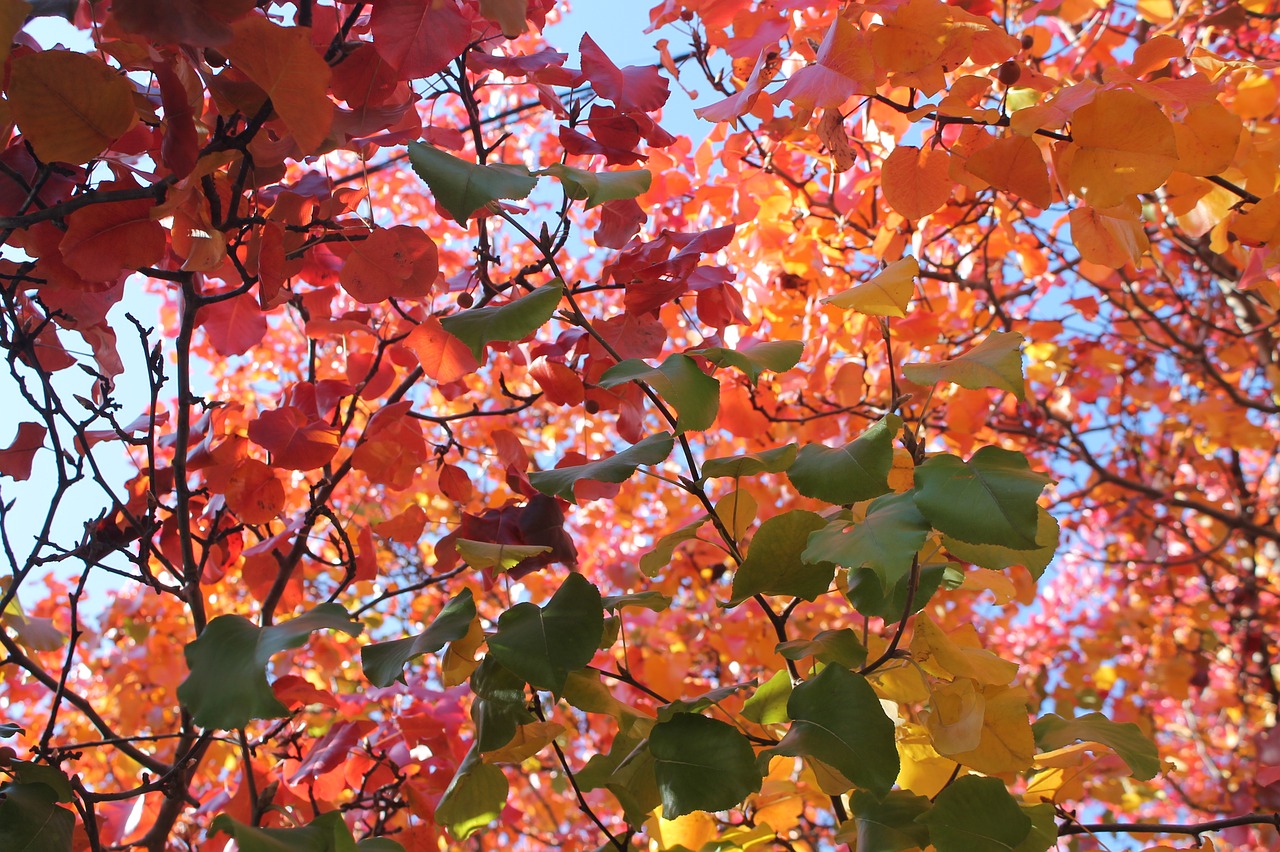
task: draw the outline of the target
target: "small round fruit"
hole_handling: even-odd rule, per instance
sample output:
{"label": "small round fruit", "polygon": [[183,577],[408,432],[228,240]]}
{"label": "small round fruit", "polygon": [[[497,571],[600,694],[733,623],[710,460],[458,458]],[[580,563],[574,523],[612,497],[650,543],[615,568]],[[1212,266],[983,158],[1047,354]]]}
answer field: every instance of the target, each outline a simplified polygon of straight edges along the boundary
{"label": "small round fruit", "polygon": [[458,306],[464,309],[469,308],[474,304],[474,298],[469,292],[464,292],[459,294],[456,301],[457,301]]}
{"label": "small round fruit", "polygon": [[687,9],[683,9],[680,13],[680,19],[684,22],[688,22],[693,20],[694,14],[691,10]]}
{"label": "small round fruit", "polygon": [[585,401],[583,406],[586,413],[590,415],[596,415],[600,410],[600,404],[595,400],[589,399]]}
{"label": "small round fruit", "polygon": [[1021,38],[1021,46],[1023,50],[1028,50],[1033,47],[1035,40],[1033,36],[1029,34],[1024,34]]}
{"label": "small round fruit", "polygon": [[1021,66],[1016,62],[1012,60],[1008,60],[1001,65],[997,72],[997,78],[1005,87],[1012,86],[1020,79],[1022,71]]}

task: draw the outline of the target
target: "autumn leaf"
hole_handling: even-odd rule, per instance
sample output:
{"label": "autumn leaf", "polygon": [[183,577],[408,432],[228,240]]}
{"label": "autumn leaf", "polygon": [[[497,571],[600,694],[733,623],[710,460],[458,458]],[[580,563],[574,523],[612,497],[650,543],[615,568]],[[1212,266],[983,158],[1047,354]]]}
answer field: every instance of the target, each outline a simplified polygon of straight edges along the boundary
{"label": "autumn leaf", "polygon": [[1136,92],[1121,90],[1108,90],[1099,93],[1093,101],[1077,109],[1072,117],[1072,146],[1066,168],[1068,182],[1072,190],[1094,207],[1105,208],[1120,205],[1129,197],[1154,190],[1161,185],[1177,165],[1178,155],[1173,126],[1158,105]]}
{"label": "autumn leaf", "polygon": [[280,467],[296,470],[310,470],[327,464],[337,452],[339,433],[325,421],[310,418],[299,407],[286,405],[276,409],[263,412],[249,424],[248,435],[250,440],[272,453],[272,463]]}
{"label": "autumn leaf", "polygon": [[1025,398],[1021,348],[1024,339],[1019,332],[997,332],[991,333],[976,346],[962,355],[942,362],[908,364],[903,366],[903,374],[909,380],[918,384],[931,385],[945,381],[975,390],[991,387],[1007,390],[1020,400]]}
{"label": "autumn leaf", "polygon": [[41,160],[48,162],[82,163],[96,156],[131,128],[136,118],[131,87],[124,76],[95,57],[64,50],[52,50],[12,57],[7,92],[13,117]]}
{"label": "autumn leaf", "polygon": [[472,25],[454,0],[434,0],[424,3],[417,0],[380,0],[373,9],[370,20],[374,46],[385,62],[404,80],[430,76],[442,70],[467,47],[472,35]]}
{"label": "autumn leaf", "polygon": [[374,229],[366,239],[355,242],[339,273],[339,280],[346,291],[359,302],[374,304],[390,298],[419,300],[428,297],[439,272],[438,251],[435,242],[419,228],[403,225]]}
{"label": "autumn leaf", "polygon": [[284,508],[286,497],[284,485],[275,476],[271,467],[255,459],[243,459],[232,471],[225,494],[228,506],[245,524],[260,524],[269,522],[278,516]]}
{"label": "autumn leaf", "polygon": [[908,256],[892,263],[865,282],[823,299],[823,303],[873,316],[906,317],[906,309],[915,288],[914,280],[919,274],[920,268],[916,258]]}
{"label": "autumn leaf", "polygon": [[883,164],[882,177],[885,199],[893,209],[908,219],[917,220],[937,211],[950,199],[953,191],[953,183],[950,176],[950,155],[941,148],[920,148],[906,145],[896,147]]}
{"label": "autumn leaf", "polygon": [[999,138],[991,144],[976,151],[968,157],[964,164],[965,170],[997,188],[1011,193],[1042,209],[1048,208],[1053,201],[1053,193],[1044,157],[1038,145],[1029,137],[1016,134],[1011,134]]}
{"label": "autumn leaf", "polygon": [[29,478],[36,452],[42,448],[47,431],[45,426],[32,422],[20,422],[15,435],[8,448],[0,449],[0,474],[21,482]]}
{"label": "autumn leaf", "polygon": [[[88,281],[114,281],[124,270],[149,267],[160,260],[165,250],[165,231],[151,215],[155,205],[152,200],[140,199],[91,205],[76,211],[68,217],[66,232],[59,245],[64,263]],[[103,188],[132,189],[126,182]]]}
{"label": "autumn leaf", "polygon": [[439,651],[447,644],[465,636],[476,614],[473,595],[469,589],[463,589],[443,607],[427,629],[415,636],[368,645],[361,648],[361,664],[366,677],[376,686],[386,687],[397,681],[404,681],[403,666],[418,656]]}
{"label": "autumn leaf", "polygon": [[445,330],[439,319],[430,316],[411,331],[404,343],[416,355],[426,374],[441,384],[457,381],[476,370],[479,366],[477,357],[465,343]]}
{"label": "autumn leaf", "polygon": [[813,63],[795,72],[784,86],[773,95],[775,102],[789,100],[808,109],[838,107],[854,94],[874,92],[883,78],[875,66],[865,33],[842,15],[836,17],[826,32]]}

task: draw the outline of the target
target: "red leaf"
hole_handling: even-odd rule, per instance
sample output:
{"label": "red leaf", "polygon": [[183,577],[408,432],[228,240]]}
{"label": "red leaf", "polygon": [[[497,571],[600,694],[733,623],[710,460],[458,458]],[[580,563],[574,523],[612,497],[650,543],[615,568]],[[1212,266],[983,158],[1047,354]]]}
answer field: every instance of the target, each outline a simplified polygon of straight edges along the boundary
{"label": "red leaf", "polygon": [[381,0],[374,7],[371,19],[374,46],[390,66],[396,69],[401,79],[412,79],[430,76],[442,70],[468,47],[472,36],[472,24],[454,0]]}
{"label": "red leaf", "polygon": [[620,110],[649,112],[659,110],[669,97],[669,83],[654,66],[630,66],[620,69],[609,59],[589,35],[584,34],[579,47],[582,59],[582,69],[597,94],[601,97],[613,102]]}
{"label": "red leaf", "polygon": [[240,461],[232,471],[225,495],[228,507],[246,524],[265,524],[279,516],[285,505],[285,486],[276,477],[271,467],[255,459],[248,458]]}
{"label": "red leaf", "polygon": [[439,383],[445,384],[456,381],[473,372],[479,367],[472,352],[463,342],[446,331],[436,317],[429,317],[414,329],[403,343],[416,354],[426,374]]}
{"label": "red leaf", "polygon": [[[73,212],[67,217],[68,228],[60,243],[60,248],[65,264],[87,281],[113,282],[122,271],[151,266],[163,257],[166,243],[165,231],[159,223],[150,217],[155,204],[149,199],[136,200],[89,205]],[[101,184],[100,190],[132,189],[137,187],[127,183]]]}
{"label": "red leaf", "polygon": [[857,92],[874,93],[882,75],[877,73],[866,34],[842,16],[838,16],[828,31],[818,52],[815,63],[798,70],[783,87],[773,94],[774,103],[781,103],[785,98],[810,109],[836,107]]}
{"label": "red leaf", "polygon": [[559,405],[578,405],[583,401],[585,393],[583,381],[576,372],[564,364],[550,361],[545,357],[539,357],[531,366],[529,372],[541,388],[547,401]]}
{"label": "red leaf", "polygon": [[465,503],[469,501],[472,495],[473,487],[470,479],[466,472],[458,466],[445,463],[439,470],[438,479],[440,490],[447,497],[459,503]]}
{"label": "red leaf", "polygon": [[407,415],[412,403],[406,400],[384,407],[371,419],[364,433],[364,439],[352,454],[352,466],[366,474],[370,480],[396,490],[402,490],[412,484],[418,469],[426,457],[426,447],[419,422]]}
{"label": "red leaf", "polygon": [[272,685],[273,692],[278,700],[291,710],[303,706],[314,704],[320,704],[336,710],[340,706],[332,693],[326,690],[320,690],[300,676],[296,675],[285,675],[276,680]]}
{"label": "red leaf", "polygon": [[425,526],[427,518],[423,509],[416,504],[412,504],[394,517],[374,525],[372,530],[379,535],[405,545],[413,544],[419,539]]}
{"label": "red leaf", "polygon": [[593,236],[597,245],[606,248],[621,249],[638,233],[640,228],[649,217],[634,199],[621,199],[607,202],[601,206],[600,223]]}
{"label": "red leaf", "polygon": [[228,24],[257,6],[256,0],[113,0],[111,11],[116,21],[125,32],[140,34],[157,43],[177,43],[203,47],[218,46],[231,40],[232,32]]}
{"label": "red leaf", "polygon": [[239,355],[246,352],[261,340],[267,329],[266,319],[256,299],[251,294],[245,293],[232,298],[210,304],[202,308],[199,314],[200,325],[204,328],[211,344],[218,354],[225,356]]}
{"label": "red leaf", "polygon": [[290,784],[296,784],[301,780],[307,778],[315,778],[340,766],[346,761],[361,739],[377,727],[375,722],[368,720],[359,720],[353,722],[339,721],[322,737],[315,742],[307,756],[290,779]]}
{"label": "red leaf", "polygon": [[364,240],[354,244],[339,274],[339,280],[344,289],[356,300],[368,304],[374,304],[390,298],[421,299],[427,297],[439,273],[438,250],[433,240],[419,228],[401,225],[386,229],[376,229]]}
{"label": "red leaf", "polygon": [[272,453],[272,463],[279,467],[296,470],[311,470],[322,466],[329,462],[336,452],[339,440],[339,433],[325,421],[310,418],[298,407],[288,405],[262,413],[247,427],[250,440]]}
{"label": "red leaf", "polygon": [[21,422],[15,437],[8,448],[0,450],[0,474],[22,482],[30,477],[35,452],[43,447],[43,441],[47,431],[44,426],[31,422]]}

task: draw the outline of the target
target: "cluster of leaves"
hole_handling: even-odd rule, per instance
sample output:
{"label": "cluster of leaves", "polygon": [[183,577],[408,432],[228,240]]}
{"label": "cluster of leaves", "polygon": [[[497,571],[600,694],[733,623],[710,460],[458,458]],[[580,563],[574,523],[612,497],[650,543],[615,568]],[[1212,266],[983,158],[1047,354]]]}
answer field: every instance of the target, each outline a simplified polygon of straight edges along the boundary
{"label": "cluster of leaves", "polygon": [[[680,59],[660,40],[655,65],[620,65],[586,35],[575,68],[542,34],[563,12],[554,0],[111,0],[64,7],[84,45],[47,48],[32,35],[52,4],[0,0],[4,98],[0,102],[0,339],[21,417],[0,457],[0,540],[9,568],[0,591],[0,680],[12,722],[1,726],[0,847],[22,849],[428,850],[455,846],[713,850],[850,846],[861,852],[1105,849],[1105,834],[1159,832],[1247,850],[1274,846],[1280,790],[1278,600],[1280,165],[1272,8],[1254,0],[1209,10],[1200,4],[898,0],[872,4],[664,0],[650,12],[653,29],[691,43]],[[702,144],[662,127],[673,80],[701,104]]]}

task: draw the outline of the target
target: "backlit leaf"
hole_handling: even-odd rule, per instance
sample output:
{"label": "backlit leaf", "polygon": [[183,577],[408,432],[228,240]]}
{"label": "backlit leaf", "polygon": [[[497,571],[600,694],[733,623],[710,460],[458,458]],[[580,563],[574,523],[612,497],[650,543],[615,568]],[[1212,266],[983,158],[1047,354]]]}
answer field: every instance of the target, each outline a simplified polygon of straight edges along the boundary
{"label": "backlit leaf", "polygon": [[708,459],[702,464],[702,479],[749,476],[765,473],[778,473],[786,470],[794,463],[798,449],[796,444],[788,444],[774,449],[741,455]]}
{"label": "backlit leaf", "polygon": [[398,680],[404,681],[403,668],[409,661],[423,654],[437,652],[447,643],[461,639],[465,636],[476,614],[475,606],[471,590],[464,588],[446,604],[427,629],[415,636],[364,646],[361,650],[361,664],[366,677],[376,686],[386,687]]}
{"label": "backlit leaf", "polygon": [[652,173],[646,169],[638,169],[598,172],[579,169],[557,163],[537,173],[552,176],[560,180],[569,198],[586,201],[585,209],[590,209],[608,201],[631,199],[648,191],[652,182]]}
{"label": "backlit leaf", "polygon": [[757,383],[761,374],[766,371],[781,373],[792,369],[798,362],[803,352],[803,345],[802,341],[784,340],[761,342],[735,349],[715,347],[691,350],[691,354],[700,355],[720,367],[733,366],[742,371],[752,384]]}
{"label": "backlit leaf", "polygon": [[607,389],[632,381],[647,382],[663,399],[674,407],[677,413],[676,429],[680,431],[703,431],[713,426],[719,408],[720,384],[715,378],[704,373],[688,355],[676,354],[666,358],[659,367],[654,368],[637,359],[625,360],[609,368],[596,384]]}
{"label": "backlit leaf", "polygon": [[12,57],[7,91],[12,117],[41,160],[51,162],[83,163],[99,154],[133,125],[136,117],[131,86],[121,73],[109,67],[95,56],[63,50],[47,50]]}
{"label": "backlit leaf", "polygon": [[929,459],[916,470],[915,502],[920,511],[937,530],[958,540],[975,544],[992,544],[1019,550],[1037,550],[1038,510],[1036,501],[1049,480],[1043,475],[1032,471],[1024,455],[992,446],[980,448],[967,462],[952,454],[940,454]]}
{"label": "backlit leaf", "polygon": [[867,281],[823,299],[823,303],[873,316],[904,317],[915,287],[914,280],[920,270],[917,260],[909,255],[891,264]]}
{"label": "backlit leaf", "polygon": [[357,846],[339,811],[329,811],[318,816],[306,825],[290,828],[260,828],[241,823],[225,813],[214,818],[210,826],[212,833],[224,833],[233,837],[240,852],[357,852],[382,852],[403,851],[403,846],[389,838],[370,838],[378,843],[363,841]]}
{"label": "backlit leaf", "polygon": [[476,832],[498,819],[506,803],[509,785],[502,770],[479,759],[477,751],[473,749],[458,769],[435,809],[435,820],[448,827],[451,834],[459,841],[464,841]]}
{"label": "backlit leaf", "polygon": [[34,422],[21,422],[18,426],[15,436],[7,448],[0,449],[0,474],[22,482],[29,478],[36,451],[42,448],[47,431],[46,427]]}
{"label": "backlit leaf", "polygon": [[1102,714],[1096,712],[1068,719],[1053,713],[1039,718],[1032,726],[1037,746],[1044,751],[1054,750],[1078,741],[1098,742],[1113,749],[1128,765],[1134,777],[1140,780],[1149,780],[1159,774],[1161,767],[1159,755],[1155,745],[1135,723],[1113,723]]}
{"label": "backlit leaf", "polygon": [[574,484],[580,480],[587,480],[612,483],[624,482],[633,475],[638,466],[659,464],[668,457],[674,445],[674,440],[670,433],[664,432],[644,439],[631,447],[612,456],[593,462],[545,471],[536,471],[529,474],[530,483],[543,493],[560,497],[571,502],[575,501]]}
{"label": "backlit leaf", "polygon": [[897,415],[888,415],[865,430],[858,438],[842,447],[832,449],[816,444],[808,444],[801,448],[795,461],[787,471],[788,478],[800,494],[835,504],[850,504],[882,495],[890,491],[887,479],[893,464],[893,440],[903,424]]}
{"label": "backlit leaf", "polygon": [[773,517],[763,523],[752,539],[745,560],[734,575],[731,596],[728,606],[735,606],[756,594],[789,595],[812,601],[829,590],[836,566],[828,562],[804,562],[801,557],[810,534],[825,526],[825,520],[815,513],[797,509]]}
{"label": "backlit leaf", "polygon": [[965,162],[965,167],[968,172],[997,188],[1013,194],[1041,209],[1048,208],[1053,201],[1053,191],[1049,180],[1048,167],[1039,147],[1031,137],[1011,133],[972,153]]}
{"label": "backlit leaf", "polygon": [[438,251],[435,242],[420,228],[402,225],[389,228],[376,228],[366,239],[354,242],[339,273],[339,280],[345,291],[360,303],[375,304],[390,298],[407,299],[422,299],[428,296],[439,273]]}
{"label": "backlit leaf", "polygon": [[741,712],[744,717],[759,724],[780,724],[791,720],[787,713],[787,703],[793,690],[789,674],[786,669],[780,669],[767,681],[759,686],[755,691],[744,703]]}
{"label": "backlit leaf", "polygon": [[901,144],[885,159],[882,168],[882,183],[885,199],[896,212],[911,220],[920,219],[940,209],[951,197],[954,185],[949,173],[951,156],[941,148],[920,148]]}
{"label": "backlit leaf", "polygon": [[946,381],[974,390],[992,387],[1008,391],[1020,400],[1025,398],[1021,348],[1024,338],[1019,332],[996,332],[989,334],[981,343],[962,355],[941,362],[908,364],[903,366],[903,374],[909,381],[927,386]]}
{"label": "backlit leaf", "polygon": [[1036,550],[1019,550],[992,544],[977,545],[958,540],[948,536],[943,536],[943,544],[956,558],[990,570],[1001,570],[1016,565],[1023,565],[1037,579],[1042,575],[1056,553],[1059,540],[1059,523],[1044,507],[1037,506]]}
{"label": "backlit leaf", "polygon": [[467,345],[477,362],[482,362],[484,346],[491,342],[504,342],[520,340],[532,334],[549,320],[557,307],[563,294],[563,284],[556,280],[502,305],[471,309],[440,319],[443,329]]}
{"label": "backlit leaf", "polygon": [[267,679],[266,669],[271,657],[278,652],[305,644],[311,632],[320,629],[335,629],[356,637],[364,627],[351,619],[346,610],[336,604],[324,603],[302,615],[280,624],[264,628],[239,615],[222,615],[212,619],[199,637],[185,646],[185,654],[190,673],[178,688],[178,697],[191,712],[196,724],[206,728],[234,729],[244,726],[254,719],[273,718],[287,715],[288,711],[276,698]]}
{"label": "backlit leaf", "polygon": [[439,204],[457,221],[464,224],[478,211],[501,199],[522,199],[529,195],[538,181],[526,167],[506,164],[480,165],[455,157],[430,145],[415,142],[409,144],[410,161],[415,171],[427,184]]}
{"label": "backlit leaf", "polygon": [[751,744],[737,729],[727,723],[691,713],[679,713],[669,720],[655,725],[650,735],[648,749],[653,758],[658,787],[661,794],[664,817],[670,819],[698,810],[714,812],[734,807],[749,795],[759,790],[762,780]]}
{"label": "backlit leaf", "polygon": [[1069,187],[1094,207],[1105,208],[1121,205],[1127,198],[1154,190],[1161,185],[1177,165],[1178,157],[1173,126],[1157,104],[1137,92],[1116,89],[1099,92],[1093,101],[1077,109],[1072,117],[1071,132],[1074,144],[1066,171]]}
{"label": "backlit leaf", "polygon": [[671,560],[676,548],[682,543],[697,539],[697,532],[709,518],[705,516],[689,524],[663,536],[654,544],[654,548],[641,557],[639,565],[643,573],[648,577],[655,577]]}
{"label": "backlit leaf", "polygon": [[[143,199],[91,205],[76,211],[67,218],[67,230],[59,245],[63,262],[87,281],[96,282],[114,281],[124,270],[150,266],[159,261],[165,252],[165,231],[152,217],[153,201]],[[128,184],[120,183],[117,188],[128,189]]]}
{"label": "backlit leaf", "polygon": [[444,329],[439,319],[428,316],[423,322],[413,328],[403,344],[414,352],[427,375],[441,384],[454,382],[475,371],[479,367],[478,357],[466,343]]}
{"label": "backlit leaf", "polygon": [[785,658],[796,661],[812,657],[825,664],[832,664],[845,668],[855,668],[863,664],[867,657],[867,649],[850,628],[819,631],[812,639],[798,639],[780,643],[777,647],[778,653]]}

